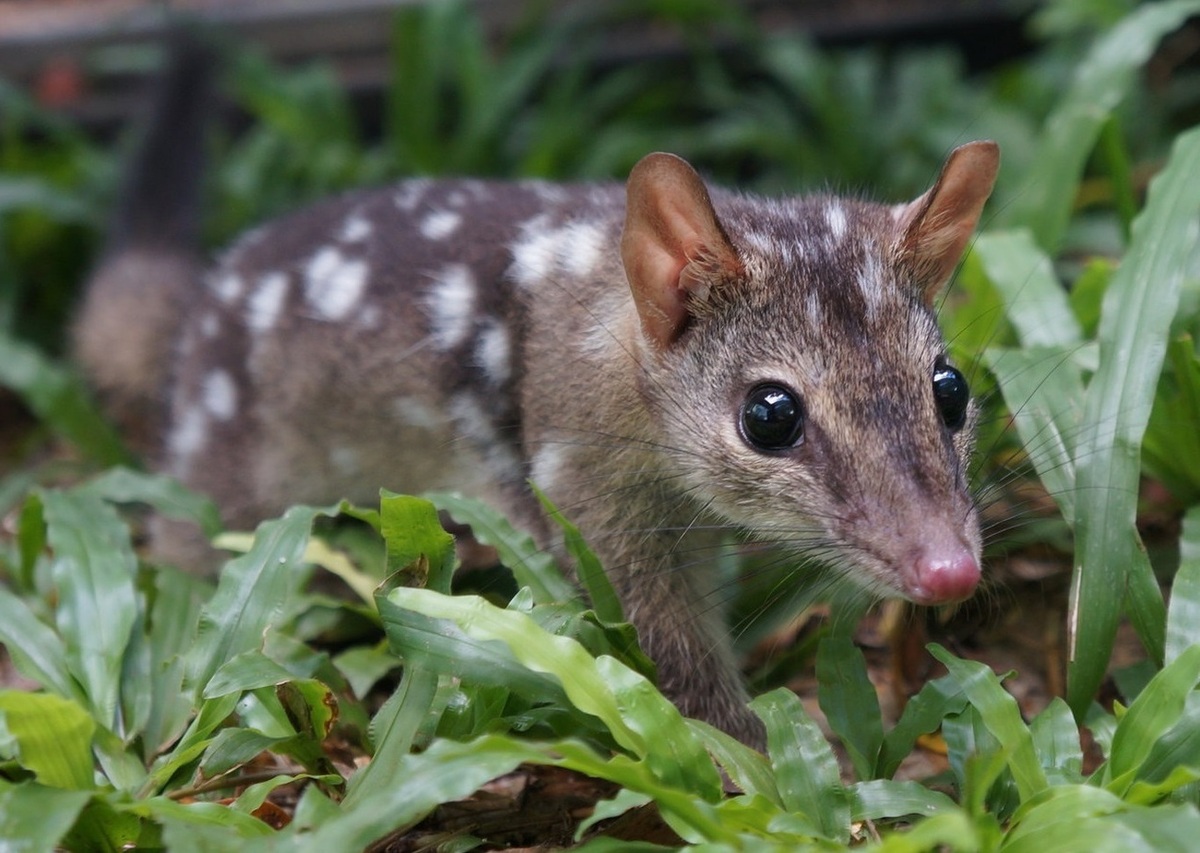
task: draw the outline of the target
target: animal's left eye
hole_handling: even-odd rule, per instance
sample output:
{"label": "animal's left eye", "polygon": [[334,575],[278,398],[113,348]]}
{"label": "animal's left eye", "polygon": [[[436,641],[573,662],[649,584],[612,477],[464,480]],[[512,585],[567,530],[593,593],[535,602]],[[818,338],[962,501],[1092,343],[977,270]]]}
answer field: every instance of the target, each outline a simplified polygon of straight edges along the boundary
{"label": "animal's left eye", "polygon": [[934,368],[933,377],[933,387],[934,397],[944,424],[952,431],[957,431],[964,425],[970,397],[969,386],[963,374],[955,368],[940,361]]}

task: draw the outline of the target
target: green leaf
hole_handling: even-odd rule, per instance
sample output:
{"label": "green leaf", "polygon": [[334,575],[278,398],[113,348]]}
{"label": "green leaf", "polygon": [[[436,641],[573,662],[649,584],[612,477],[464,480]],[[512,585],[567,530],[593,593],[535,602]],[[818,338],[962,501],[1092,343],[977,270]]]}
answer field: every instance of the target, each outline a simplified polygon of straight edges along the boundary
{"label": "green leaf", "polygon": [[92,752],[92,738],[97,726],[90,715],[75,702],[53,695],[0,690],[0,750],[12,755],[21,765],[34,773],[43,785],[72,790],[89,790],[95,787]]}
{"label": "green leaf", "polygon": [[144,503],[158,512],[171,518],[194,521],[200,525],[205,535],[211,538],[219,533],[222,527],[218,511],[212,501],[189,490],[173,478],[163,475],[144,473],[124,467],[116,467],[108,470],[90,480],[80,487],[78,491],[118,503]]}
{"label": "green leaf", "polygon": [[1083,342],[1081,330],[1073,312],[1065,290],[1054,273],[1052,262],[1039,248],[1029,231],[1023,229],[1014,231],[992,231],[978,236],[972,246],[972,253],[979,257],[988,276],[1005,301],[1007,318],[1014,328],[1023,347],[1055,347],[1069,349]]}
{"label": "green leaf", "polygon": [[376,646],[355,646],[333,657],[333,664],[349,684],[356,697],[365,698],[373,686],[390,672],[400,666],[400,659],[382,643]]}
{"label": "green leaf", "polygon": [[851,819],[856,822],[866,820],[872,821],[911,816],[929,817],[942,813],[954,811],[959,807],[945,794],[929,789],[914,781],[869,780],[852,784],[848,789],[851,805]]}
{"label": "green leaf", "polygon": [[1049,787],[1021,806],[1015,814],[1001,849],[1005,853],[1043,853],[1060,850],[1127,851],[1148,849],[1139,844],[1135,833],[1126,831],[1115,821],[1095,819],[1121,811],[1125,806],[1120,799],[1103,789],[1082,785]]}
{"label": "green leaf", "polygon": [[995,674],[985,665],[956,658],[940,646],[930,645],[930,652],[947,667],[950,676],[956,680],[971,704],[979,713],[986,728],[1003,747],[1008,765],[1013,775],[1022,801],[1026,801],[1048,786],[1048,782],[1038,759],[1031,732],[1022,719],[1015,699],[1004,690]]}
{"label": "green leaf", "polygon": [[94,408],[78,378],[62,367],[52,362],[32,346],[0,334],[0,383],[17,393],[40,419],[102,464],[124,464],[130,461],[129,455],[106,420]]}
{"label": "green leaf", "polygon": [[45,491],[41,493],[47,524],[47,541],[54,554],[52,570],[59,597],[56,619],[65,646],[68,668],[83,687],[95,718],[103,725],[118,732],[117,710],[125,655],[139,611],[134,582],[137,565],[127,529],[109,504],[84,492]]}
{"label": "green leaf", "polygon": [[387,596],[388,601],[400,608],[416,611],[430,618],[453,620],[467,637],[482,643],[500,641],[522,665],[535,673],[547,673],[560,683],[573,707],[599,718],[622,746],[641,757],[666,781],[677,780],[710,799],[717,799],[720,789],[718,776],[701,743],[691,735],[677,709],[661,696],[646,679],[609,657],[594,658],[575,640],[545,633],[527,614],[497,608],[475,596],[446,596],[422,589],[395,589]]}
{"label": "green leaf", "polygon": [[373,761],[351,778],[345,801],[346,808],[351,808],[367,796],[374,786],[385,783],[379,777],[389,777],[393,770],[412,750],[418,732],[426,721],[434,702],[438,685],[438,674],[416,664],[409,664],[405,668],[399,687],[375,715],[371,724],[371,735],[374,745]]}
{"label": "green leaf", "polygon": [[1187,698],[1200,680],[1200,646],[1191,646],[1155,676],[1119,720],[1114,736],[1110,756],[1103,773],[1105,787],[1119,795],[1123,795],[1139,772],[1155,744],[1183,715]]}
{"label": "green leaf", "polygon": [[574,560],[579,580],[600,620],[604,622],[615,623],[624,621],[623,609],[604,569],[597,557],[586,544],[578,527],[566,519],[543,492],[535,485],[531,485],[537,498],[548,515],[562,529],[567,552]]}
{"label": "green leaf", "polygon": [[[1084,714],[1105,674],[1122,605],[1116,591],[1124,591],[1132,622],[1153,659],[1162,659],[1166,610],[1135,526],[1141,444],[1183,278],[1200,236],[1200,128],[1179,136],[1166,167],[1150,183],[1145,209],[1135,222],[1128,256],[1117,270],[1105,296],[1100,333],[1101,363],[1087,391],[1085,414],[1076,450],[1078,497],[1076,525],[1076,555],[1069,619],[1070,632],[1067,699],[1078,719]],[[1200,4],[1175,4],[1142,9],[1196,7]]]}
{"label": "green leaf", "polygon": [[68,671],[66,648],[62,638],[51,628],[38,619],[25,601],[0,586],[0,640],[20,673],[61,696],[86,703],[86,698]]}
{"label": "green leaf", "polygon": [[1048,493],[1053,497],[1067,522],[1074,522],[1077,495],[1076,480],[1075,441],[1083,415],[1085,392],[1080,360],[1095,349],[1070,349],[1033,347],[1021,350],[990,348],[983,353],[984,362],[997,380],[1015,423],[1024,448]]}
{"label": "green leaf", "polygon": [[260,649],[265,631],[276,623],[286,611],[301,579],[300,564],[315,515],[324,511],[306,507],[292,507],[282,518],[262,523],[257,529],[253,548],[247,553],[227,563],[221,573],[216,592],[201,614],[196,645],[189,657],[188,683],[197,697],[203,693],[209,680],[224,662],[244,652]]}
{"label": "green leaf", "polygon": [[387,568],[393,573],[408,567],[424,556],[429,562],[429,588],[448,594],[456,559],[454,538],[442,528],[435,505],[426,499],[391,493],[384,490],[381,494],[381,531],[387,547]]}
{"label": "green leaf", "polygon": [[1200,11],[1200,3],[1195,0],[1176,0],[1139,6],[1093,45],[1086,59],[1078,66],[1071,84],[1057,108],[1045,122],[1038,150],[1032,160],[1033,165],[1014,200],[1000,208],[1000,220],[1007,226],[1026,226],[1043,248],[1052,251],[1058,247],[1070,218],[1077,188],[1087,160],[1106,121],[1136,82],[1136,72],[1150,57],[1161,39]]}
{"label": "green leaf", "polygon": [[828,838],[844,843],[849,840],[851,810],[849,797],[841,782],[837,760],[819,727],[806,712],[795,694],[785,689],[778,689],[752,699],[750,706],[766,725],[768,750],[775,772],[778,791],[786,809],[802,814]]}
{"label": "green leaf", "polygon": [[[1167,353],[1167,367],[1160,379],[1142,447],[1142,462],[1147,476],[1160,480],[1181,504],[1200,503],[1200,430],[1181,429],[1179,425],[1200,423],[1200,361],[1192,336],[1185,334],[1170,341]],[[1186,315],[1186,309],[1181,309],[1180,315]]]}
{"label": "green leaf", "polygon": [[14,851],[47,851],[60,849],[61,843],[92,796],[92,792],[81,790],[62,790],[32,783],[16,784],[0,779],[0,836],[6,849]]}
{"label": "green leaf", "polygon": [[1058,777],[1059,781],[1079,782],[1082,770],[1083,758],[1080,734],[1069,708],[1060,698],[1056,697],[1034,719],[1029,726],[1035,750],[1044,769]]}
{"label": "green leaf", "polygon": [[884,738],[878,764],[878,772],[871,775],[889,779],[896,771],[905,757],[910,754],[918,737],[936,731],[948,715],[960,713],[967,704],[967,698],[958,682],[947,676],[926,683],[917,694],[907,704],[900,719]]}
{"label": "green leaf", "polygon": [[776,785],[774,774],[768,759],[759,752],[749,747],[722,731],[702,721],[689,719],[688,724],[696,735],[704,742],[705,747],[740,790],[750,796],[761,796],[776,806],[782,808],[783,804]]}
{"label": "green leaf", "polygon": [[850,636],[844,633],[833,633],[820,640],[816,663],[816,672],[819,684],[819,703],[831,728],[842,741],[860,779],[871,779],[884,741],[881,713],[875,689],[868,676],[865,658]]}
{"label": "green leaf", "polygon": [[1193,506],[1186,514],[1183,520],[1180,541],[1180,564],[1172,584],[1168,614],[1165,650],[1165,661],[1171,663],[1190,647],[1200,643],[1200,506]]}
{"label": "green leaf", "polygon": [[470,525],[474,537],[480,542],[496,549],[502,563],[512,571],[519,586],[532,589],[536,601],[543,603],[577,601],[579,596],[574,586],[564,578],[552,555],[540,549],[529,534],[515,529],[506,517],[480,501],[469,499],[457,494],[437,493],[425,496],[459,522]]}

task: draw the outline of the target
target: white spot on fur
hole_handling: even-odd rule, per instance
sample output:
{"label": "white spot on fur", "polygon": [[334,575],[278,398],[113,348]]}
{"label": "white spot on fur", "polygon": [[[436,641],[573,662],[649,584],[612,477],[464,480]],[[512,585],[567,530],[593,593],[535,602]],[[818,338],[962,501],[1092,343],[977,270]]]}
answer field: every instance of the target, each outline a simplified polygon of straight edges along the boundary
{"label": "white spot on fur", "polygon": [[584,222],[577,222],[561,230],[561,240],[559,251],[563,254],[567,269],[573,274],[581,277],[591,274],[596,268],[603,256],[604,240],[605,233],[603,228],[594,223]]}
{"label": "white spot on fur", "polygon": [[809,324],[815,329],[820,328],[823,322],[821,304],[818,296],[814,293],[809,293],[805,300],[805,309]]}
{"label": "white spot on fur", "polygon": [[830,202],[826,208],[825,213],[826,220],[831,235],[835,241],[840,241],[845,235],[847,228],[847,221],[845,212],[840,205],[835,202]]}
{"label": "white spot on fur", "polygon": [[266,274],[260,278],[254,291],[247,300],[246,323],[253,332],[261,332],[271,329],[278,320],[286,297],[288,286],[288,277],[284,272],[274,271]]}
{"label": "white spot on fur", "polygon": [[420,205],[430,184],[429,179],[412,179],[399,185],[395,194],[392,199],[399,210],[410,213],[414,212]]}
{"label": "white spot on fur", "polygon": [[534,484],[544,491],[553,489],[563,480],[563,475],[567,470],[567,450],[564,446],[555,444],[547,444],[538,449],[533,458],[531,465],[531,474],[530,478]]}
{"label": "white spot on fur", "polygon": [[344,476],[353,476],[362,473],[360,454],[355,448],[346,446],[335,446],[330,450],[329,457],[332,466],[336,472]]}
{"label": "white spot on fur", "polygon": [[414,396],[402,396],[394,399],[391,405],[391,410],[394,416],[402,422],[412,426],[430,430],[444,427],[446,421],[435,408]]}
{"label": "white spot on fur", "polygon": [[863,243],[864,261],[856,276],[858,286],[863,296],[866,306],[868,317],[874,317],[880,308],[883,297],[883,283],[881,279],[881,267],[874,243],[869,240]]}
{"label": "white spot on fur", "polygon": [[511,268],[513,277],[519,286],[529,288],[549,277],[556,266],[560,231],[546,229],[547,217],[543,215],[526,221],[521,227],[522,238],[513,244],[512,249],[513,263]]}
{"label": "white spot on fur", "polygon": [[747,246],[758,254],[763,257],[770,257],[776,255],[776,246],[775,241],[768,236],[760,232],[752,232],[743,233],[742,238]]}
{"label": "white spot on fur", "polygon": [[438,349],[449,350],[462,344],[470,334],[474,320],[476,294],[476,282],[469,268],[464,263],[445,266],[435,279],[426,299],[430,319],[431,333]]}
{"label": "white spot on fur", "polygon": [[478,361],[488,379],[497,387],[503,384],[511,377],[511,345],[508,329],[498,321],[489,320],[486,326],[479,334],[476,350]]}
{"label": "white spot on fur", "polygon": [[456,208],[465,206],[469,200],[466,193],[459,190],[455,190],[448,194],[446,198],[446,204],[451,207]]}
{"label": "white spot on fur", "polygon": [[340,321],[346,318],[360,301],[365,288],[368,269],[365,261],[348,259],[337,248],[328,246],[320,249],[308,263],[304,287],[306,300],[324,320]]}
{"label": "white spot on fur", "polygon": [[207,441],[208,421],[204,408],[194,405],[186,409],[181,417],[176,421],[168,439],[168,445],[172,455],[177,461],[184,462],[202,450]]}
{"label": "white spot on fur", "polygon": [[230,375],[224,370],[218,369],[209,373],[204,380],[203,391],[203,403],[205,410],[219,420],[227,421],[235,415],[237,407],[237,393],[235,385]]}
{"label": "white spot on fur", "polygon": [[219,334],[220,328],[220,321],[216,314],[210,312],[204,315],[200,322],[200,329],[202,334],[209,339],[215,338]]}
{"label": "white spot on fur", "polygon": [[454,211],[440,210],[432,213],[425,217],[420,225],[420,231],[423,237],[429,240],[442,240],[452,235],[458,228],[462,221],[462,215]]}
{"label": "white spot on fur", "polygon": [[349,243],[359,242],[367,238],[373,230],[373,225],[367,218],[360,213],[356,212],[345,220],[339,236],[342,241]]}
{"label": "white spot on fur", "polygon": [[231,272],[226,273],[212,280],[212,290],[219,300],[226,304],[232,304],[240,298],[244,288],[244,283],[241,277]]}

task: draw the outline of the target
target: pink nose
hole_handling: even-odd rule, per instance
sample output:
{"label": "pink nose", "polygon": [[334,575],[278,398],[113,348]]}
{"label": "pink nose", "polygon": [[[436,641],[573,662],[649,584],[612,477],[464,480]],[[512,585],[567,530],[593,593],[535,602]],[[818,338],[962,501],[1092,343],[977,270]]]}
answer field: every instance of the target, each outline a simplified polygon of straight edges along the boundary
{"label": "pink nose", "polygon": [[954,549],[948,554],[926,552],[919,557],[914,567],[914,583],[910,591],[911,599],[922,604],[943,604],[965,599],[971,595],[980,580],[980,567],[974,556],[967,550],[960,547]]}

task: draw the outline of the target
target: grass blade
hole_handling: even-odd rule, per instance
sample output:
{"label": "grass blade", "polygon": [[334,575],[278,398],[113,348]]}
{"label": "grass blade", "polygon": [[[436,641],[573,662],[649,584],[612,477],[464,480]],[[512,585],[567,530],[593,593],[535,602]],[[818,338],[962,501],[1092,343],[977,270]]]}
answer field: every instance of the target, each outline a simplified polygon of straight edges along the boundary
{"label": "grass blade", "polygon": [[1189,647],[1200,643],[1200,506],[1195,506],[1188,511],[1183,521],[1180,543],[1180,564],[1172,585],[1168,614],[1165,653],[1165,661],[1169,663],[1177,658]]}
{"label": "grass blade", "polygon": [[1054,272],[1052,262],[1037,245],[1029,231],[1023,230],[991,232],[980,235],[972,246],[972,253],[978,256],[989,279],[1005,301],[1007,318],[1012,325],[1023,347],[1072,347],[1082,342],[1082,332],[1073,312],[1066,293]]}
{"label": "grass blade", "polygon": [[1044,249],[1052,252],[1058,247],[1070,218],[1077,188],[1086,163],[1109,116],[1135,84],[1137,70],[1145,64],[1163,37],[1181,26],[1190,16],[1200,13],[1198,0],[1176,0],[1140,6],[1094,44],[1058,107],[1045,123],[1040,148],[1018,196],[1006,207],[999,207],[1004,225],[1027,227]]}
{"label": "grass blade", "polygon": [[1072,586],[1067,699],[1078,720],[1082,718],[1104,677],[1120,613],[1121,599],[1114,591],[1125,590],[1130,617],[1152,658],[1162,660],[1165,608],[1135,525],[1141,445],[1184,276],[1200,243],[1200,128],[1179,136],[1167,166],[1150,184],[1145,209],[1135,222],[1128,256],[1117,270],[1105,296],[1099,336],[1101,351],[1100,365],[1087,391],[1083,424],[1076,450],[1078,498],[1076,525],[1076,566]]}

